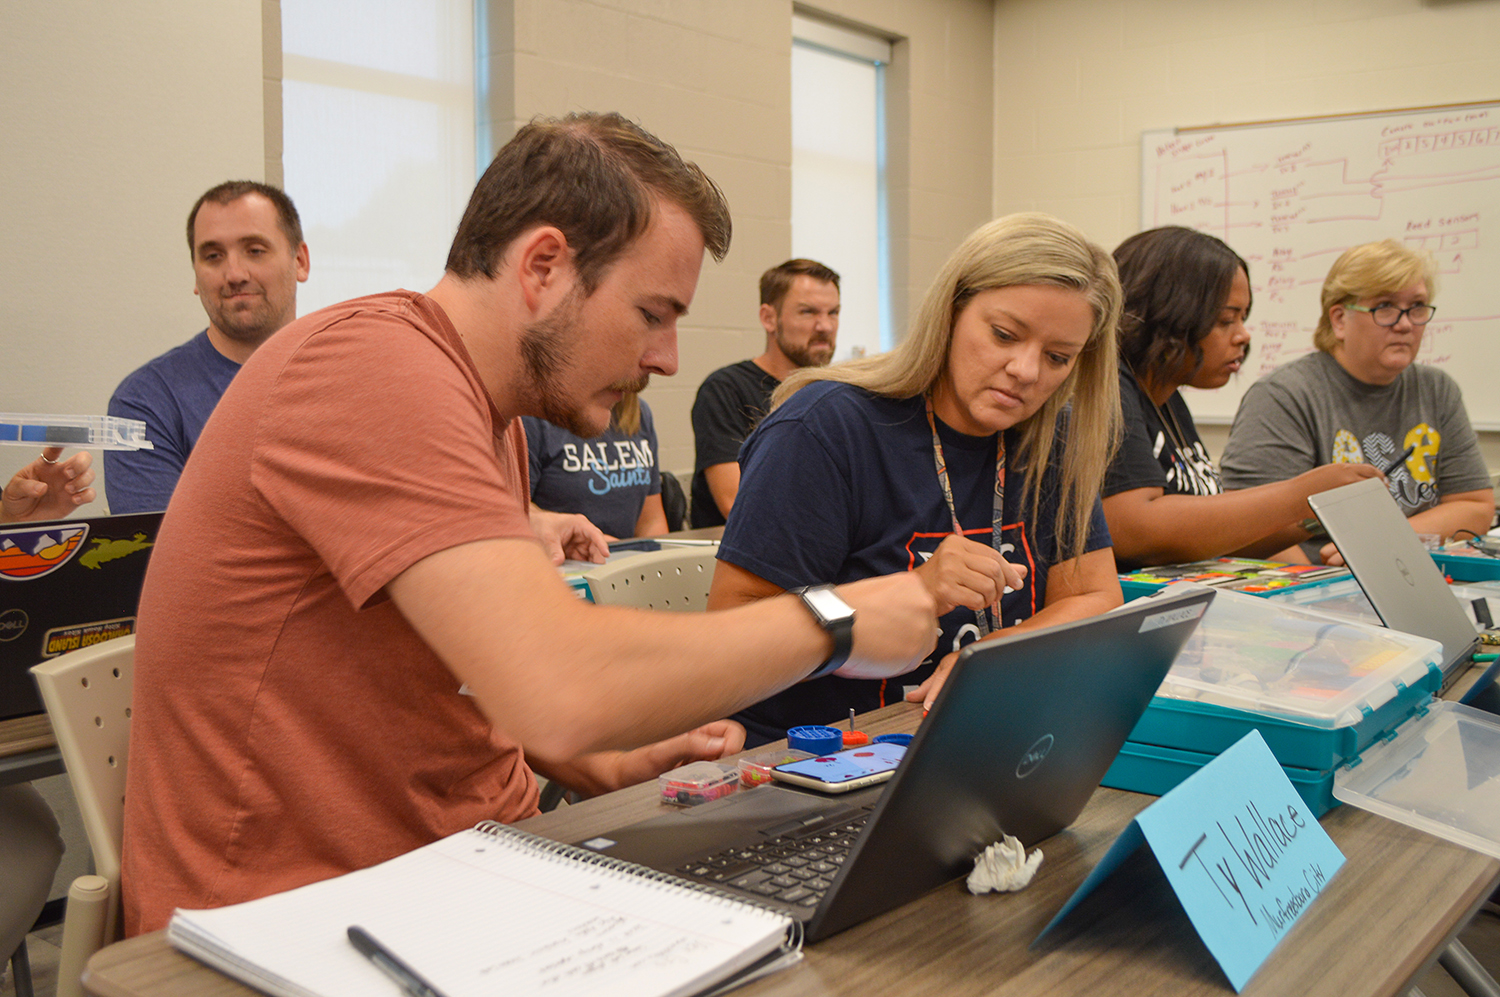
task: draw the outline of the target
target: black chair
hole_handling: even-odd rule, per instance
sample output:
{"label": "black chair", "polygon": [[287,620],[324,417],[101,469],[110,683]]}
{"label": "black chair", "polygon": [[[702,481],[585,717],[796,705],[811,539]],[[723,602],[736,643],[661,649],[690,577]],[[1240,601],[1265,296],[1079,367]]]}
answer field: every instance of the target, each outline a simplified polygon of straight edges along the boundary
{"label": "black chair", "polygon": [[680,481],[673,472],[663,471],[661,475],[661,497],[669,531],[679,531],[683,529],[687,518],[688,508],[688,501]]}

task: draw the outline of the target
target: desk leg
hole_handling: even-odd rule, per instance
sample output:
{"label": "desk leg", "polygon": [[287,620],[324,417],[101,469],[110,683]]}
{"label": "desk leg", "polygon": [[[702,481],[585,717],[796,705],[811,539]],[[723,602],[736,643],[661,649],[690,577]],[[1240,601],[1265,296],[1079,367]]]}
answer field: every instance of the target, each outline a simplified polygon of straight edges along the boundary
{"label": "desk leg", "polygon": [[1438,958],[1440,964],[1470,997],[1500,997],[1500,986],[1456,937]]}

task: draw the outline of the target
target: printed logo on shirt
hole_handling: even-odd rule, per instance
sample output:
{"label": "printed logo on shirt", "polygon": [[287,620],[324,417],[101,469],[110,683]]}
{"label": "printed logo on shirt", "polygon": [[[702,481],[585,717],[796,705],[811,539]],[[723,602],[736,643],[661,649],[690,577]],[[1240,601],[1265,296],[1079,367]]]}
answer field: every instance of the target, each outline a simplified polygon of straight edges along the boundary
{"label": "printed logo on shirt", "polygon": [[1165,432],[1159,432],[1153,443],[1153,452],[1164,469],[1168,485],[1166,491],[1171,494],[1208,495],[1221,493],[1221,482],[1211,459],[1201,441],[1193,441],[1185,452],[1169,444]]}
{"label": "printed logo on shirt", "polygon": [[0,580],[23,581],[45,576],[66,564],[78,551],[88,533],[88,523],[81,523],[40,528],[23,526],[0,529]]}
{"label": "printed logo on shirt", "polygon": [[649,485],[651,468],[656,466],[649,440],[628,441],[610,442],[600,441],[582,444],[568,443],[563,448],[562,471],[590,475],[587,484],[591,494],[600,496],[608,494],[614,489]]}
{"label": "printed logo on shirt", "polygon": [[[1036,573],[1036,564],[1022,524],[1017,523],[1003,526],[1000,552],[1007,561],[1027,568],[1026,579],[1020,590],[1007,590],[1002,599],[1002,627],[1014,626],[1038,612],[1036,589],[1031,583]],[[952,532],[913,532],[905,547],[909,571],[931,559],[938,547]],[[954,634],[950,646],[945,647],[940,643],[928,660],[935,663],[951,652],[955,652],[980,639],[981,635],[977,622],[965,622]],[[990,545],[992,529],[980,528],[963,531],[963,536],[977,543]],[[972,619],[973,611],[965,609],[953,611],[966,613]]]}
{"label": "printed logo on shirt", "polygon": [[1408,430],[1399,444],[1384,432],[1369,433],[1361,443],[1348,429],[1340,429],[1334,436],[1333,461],[1343,463],[1368,463],[1384,469],[1412,447],[1412,452],[1397,466],[1387,473],[1388,490],[1405,515],[1410,516],[1437,503],[1439,497],[1435,473],[1441,438],[1440,433],[1425,423],[1419,423]]}

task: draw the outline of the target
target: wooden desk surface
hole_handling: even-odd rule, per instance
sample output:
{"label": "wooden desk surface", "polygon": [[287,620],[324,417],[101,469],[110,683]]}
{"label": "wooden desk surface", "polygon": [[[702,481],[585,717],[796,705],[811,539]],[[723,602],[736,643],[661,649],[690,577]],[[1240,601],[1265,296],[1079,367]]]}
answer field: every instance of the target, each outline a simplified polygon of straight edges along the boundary
{"label": "wooden desk surface", "polygon": [[[808,948],[802,964],[736,991],[745,997],[827,997],[831,995],[1062,995],[1230,994],[1234,993],[1146,854],[1141,852],[1080,906],[1048,942],[1033,951],[1027,947],[1132,818],[1155,798],[1100,788],[1074,826],[1042,844],[1045,860],[1033,885],[1018,894],[970,896],[958,882],[942,887],[922,899]],[[1348,861],[1246,988],[1246,995],[1402,995],[1500,882],[1500,862],[1345,805],[1321,821]],[[90,960],[84,984],[97,997],[247,997],[255,992],[171,949],[160,932],[107,947]],[[558,840],[574,841],[662,811],[652,784],[537,816],[522,826]],[[859,726],[872,734],[915,729],[920,711],[904,704],[869,715]]]}
{"label": "wooden desk surface", "polygon": [[51,725],[45,713],[0,721],[0,785],[8,785],[62,774],[65,770]]}
{"label": "wooden desk surface", "polygon": [[48,717],[45,713],[0,720],[0,758],[55,747],[56,740]]}

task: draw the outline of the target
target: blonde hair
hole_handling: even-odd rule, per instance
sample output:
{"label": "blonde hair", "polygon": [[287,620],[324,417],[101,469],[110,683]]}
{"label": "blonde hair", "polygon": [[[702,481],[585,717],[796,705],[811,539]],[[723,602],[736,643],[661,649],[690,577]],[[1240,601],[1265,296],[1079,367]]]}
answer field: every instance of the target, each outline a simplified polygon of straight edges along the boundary
{"label": "blonde hair", "polygon": [[1049,461],[1059,419],[1071,403],[1062,460],[1060,490],[1055,528],[1061,561],[1079,556],[1087,539],[1093,508],[1117,440],[1121,422],[1116,353],[1116,329],[1120,319],[1122,294],[1113,257],[1069,224],[1043,213],[1020,213],[999,218],[974,231],[948,259],[930,287],[906,337],[890,352],[821,368],[803,368],[791,373],[773,395],[773,409],[805,385],[824,379],[850,384],[880,396],[900,399],[928,395],[946,371],[955,321],[974,296],[984,291],[1013,286],[1044,285],[1077,290],[1085,296],[1095,317],[1090,335],[1072,371],[1040,409],[1017,427],[1032,521],[1038,516],[1040,483]]}
{"label": "blonde hair", "polygon": [[1326,353],[1332,353],[1338,342],[1333,331],[1330,314],[1333,306],[1355,304],[1359,298],[1395,293],[1419,281],[1425,283],[1429,302],[1436,296],[1436,265],[1430,254],[1416,252],[1393,238],[1354,247],[1342,253],[1334,263],[1323,283],[1321,294],[1321,315],[1313,339],[1314,347]]}
{"label": "blonde hair", "polygon": [[612,421],[615,427],[626,435],[635,435],[641,428],[641,414],[639,394],[632,391],[624,394],[620,400],[612,407]]}

